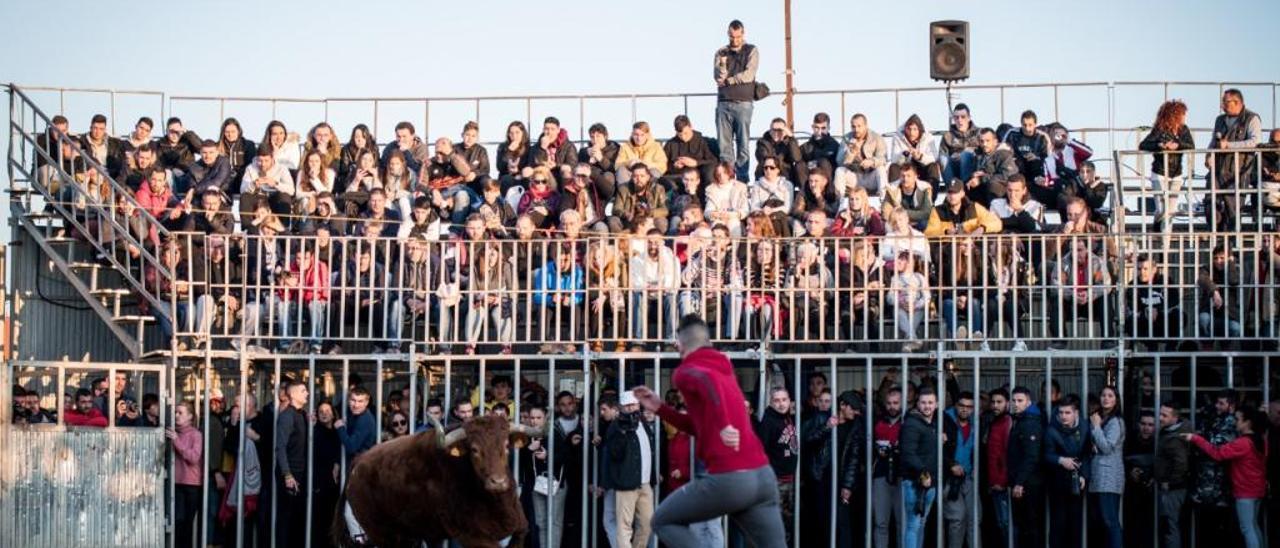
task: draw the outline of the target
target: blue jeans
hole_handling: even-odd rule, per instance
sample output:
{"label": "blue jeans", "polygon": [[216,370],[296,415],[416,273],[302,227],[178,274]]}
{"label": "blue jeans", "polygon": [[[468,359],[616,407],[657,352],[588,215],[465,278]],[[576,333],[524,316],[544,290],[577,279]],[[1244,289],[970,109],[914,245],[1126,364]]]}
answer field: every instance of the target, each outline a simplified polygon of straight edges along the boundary
{"label": "blue jeans", "polygon": [[1261,501],[1258,499],[1236,499],[1236,511],[1240,529],[1245,542],[1245,548],[1261,548],[1262,544],[1261,532],[1258,523],[1258,512]]}
{"label": "blue jeans", "polygon": [[1092,493],[1093,508],[1100,522],[1106,530],[1107,547],[1112,548],[1122,548],[1124,543],[1120,514],[1121,495],[1113,493]]}
{"label": "blue jeans", "polygon": [[[1221,317],[1227,312],[1223,309],[1214,313],[1206,312],[1200,312],[1198,316],[1200,331],[1200,336],[1208,338],[1222,336],[1220,331],[1225,325],[1226,335],[1229,338],[1239,338],[1242,334],[1242,325],[1240,321]],[[1215,327],[1219,328],[1215,333]]]}
{"label": "blue jeans", "polygon": [[[287,346],[289,337],[301,337],[301,326],[294,327],[290,324],[297,321],[293,316],[299,313],[300,303],[278,300],[276,305],[282,346]],[[328,314],[327,301],[314,300],[306,306],[310,323],[309,338],[308,342],[312,345],[320,345],[325,334]]]}
{"label": "blue jeans", "polygon": [[[475,195],[473,191],[464,184],[459,183],[442,190],[441,197],[447,200],[452,197],[454,201],[453,208],[450,217],[450,222],[456,225],[461,225],[465,224],[467,218],[472,211],[471,204],[479,203],[480,201]],[[408,216],[406,212],[401,212],[402,217],[407,218]]]}
{"label": "blue jeans", "polygon": [[749,149],[750,139],[750,125],[754,106],[753,102],[740,102],[718,101],[716,108],[716,120],[721,160],[735,163],[735,170],[739,181],[750,181],[749,172],[750,153]]}
{"label": "blue jeans", "polygon": [[188,315],[189,308],[188,301],[183,298],[179,298],[176,304],[176,313],[171,311],[172,305],[167,302],[161,303],[160,309],[162,313],[155,316],[161,332],[162,337],[166,342],[173,337],[174,333],[173,319],[177,321],[178,325],[183,327],[183,331],[191,331]]}
{"label": "blue jeans", "polygon": [[931,487],[924,491],[924,502],[925,514],[918,514],[915,510],[918,499],[917,490],[914,482],[907,480],[902,480],[900,484],[901,493],[906,515],[902,546],[906,548],[922,548],[924,540],[923,527],[927,516],[931,509],[937,489]]}
{"label": "blue jeans", "polygon": [[[970,296],[966,305],[967,313],[967,327],[971,335],[977,332],[985,332],[984,313],[984,302],[975,296]],[[949,328],[950,336],[955,337],[957,325],[957,313],[955,299],[951,298],[944,298],[942,312],[945,324]]]}
{"label": "blue jeans", "polygon": [[976,156],[973,152],[965,151],[949,156],[943,171],[943,179],[945,183],[953,179],[959,179],[963,181],[968,181],[976,169]]}
{"label": "blue jeans", "polygon": [[1007,545],[1007,541],[1009,537],[1011,515],[1010,498],[1010,494],[1009,487],[1002,491],[993,491],[991,495],[993,504],[996,524],[1000,534],[1000,541],[992,545],[998,546]]}
{"label": "blue jeans", "polygon": [[[676,325],[678,320],[677,297],[675,291],[661,291],[661,295],[656,298],[650,298],[651,292],[645,291],[633,291],[630,298],[631,310],[631,328],[636,337],[640,339],[659,339],[663,341],[673,341]],[[662,333],[650,334],[648,329],[650,319]],[[653,314],[661,317],[650,317],[650,305],[653,305]]]}

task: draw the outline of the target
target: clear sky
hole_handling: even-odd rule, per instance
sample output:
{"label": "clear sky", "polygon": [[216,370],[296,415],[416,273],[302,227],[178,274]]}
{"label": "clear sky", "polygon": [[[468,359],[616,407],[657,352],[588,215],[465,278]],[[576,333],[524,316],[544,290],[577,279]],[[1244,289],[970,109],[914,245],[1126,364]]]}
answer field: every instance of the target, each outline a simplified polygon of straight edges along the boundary
{"label": "clear sky", "polygon": [[[394,96],[398,97],[711,91],[711,53],[725,42],[726,22],[736,17],[746,24],[748,40],[761,48],[760,77],[780,93],[784,79],[782,2],[710,0],[479,2],[401,1],[330,2],[144,1],[116,2],[59,0],[0,2],[0,81],[32,85],[158,90],[180,95],[316,97]],[[1165,1],[1073,0],[1068,2],[795,0],[793,4],[794,61],[797,90],[928,86],[927,23],[936,19],[971,21],[971,84],[1141,80],[1280,81],[1280,55],[1268,51],[1280,13],[1280,1]],[[1061,119],[1072,128],[1106,125],[1105,90],[1064,90]],[[1163,91],[1118,93],[1119,125],[1149,123]],[[433,106],[430,136],[457,135],[464,120],[475,117],[474,104],[457,103]],[[481,114],[482,140],[497,140],[509,120],[526,118],[523,103],[485,104]],[[847,97],[846,112],[867,111],[876,130],[893,129],[891,95]],[[216,105],[175,102],[163,114],[180,114],[201,135],[213,136],[219,120]],[[1216,112],[1216,89],[1175,88],[1171,93],[1189,100],[1192,126],[1209,125]],[[585,122],[605,121],[618,138],[632,119],[627,100],[588,105]],[[904,96],[899,117],[920,110],[931,128],[945,121],[946,107],[941,94]],[[74,131],[85,131],[90,114],[109,111],[105,96],[68,97],[66,109]],[[1003,118],[1010,119],[1023,109],[1052,110],[1051,90],[1009,92]],[[159,117],[160,100],[119,99],[116,132],[125,133],[141,113]],[[679,100],[642,103],[637,114],[652,121],[659,136],[670,134],[670,117],[684,107]],[[238,116],[256,141],[272,112],[265,104],[229,104],[225,114]],[[424,120],[420,104],[383,105],[377,118],[383,143],[397,119]],[[344,140],[353,123],[374,121],[369,104],[331,108],[330,117]],[[576,101],[536,103],[531,119],[557,113],[576,138],[580,123]],[[986,126],[998,123],[996,94],[964,91],[959,98],[974,105],[975,120]],[[300,132],[323,116],[322,106],[281,106],[276,115]],[[838,95],[797,100],[797,127],[805,129],[814,110],[840,111]],[[1271,88],[1246,88],[1247,101],[1271,126],[1276,116]],[[769,117],[782,113],[779,94],[758,105],[753,133],[763,132]],[[689,104],[695,126],[713,136],[711,101]],[[56,94],[37,95],[50,115],[59,108]]]}

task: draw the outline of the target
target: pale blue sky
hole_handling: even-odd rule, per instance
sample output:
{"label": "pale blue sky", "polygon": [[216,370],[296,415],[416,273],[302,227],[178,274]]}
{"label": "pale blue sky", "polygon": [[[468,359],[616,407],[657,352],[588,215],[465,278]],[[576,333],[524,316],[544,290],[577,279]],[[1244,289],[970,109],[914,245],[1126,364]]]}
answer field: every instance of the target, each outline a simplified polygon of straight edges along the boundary
{"label": "pale blue sky", "polygon": [[[61,1],[0,2],[0,80],[35,85],[158,90],[180,95],[319,97],[382,96],[444,96],[711,91],[710,60],[731,18],[744,20],[748,40],[762,48],[760,77],[779,92],[783,89],[782,1],[654,0],[639,2],[540,1],[536,2],[157,2]],[[839,1],[794,0],[792,29],[798,90],[927,86],[927,23],[936,19],[965,19],[971,21],[971,84],[1141,80],[1275,81],[1280,78],[1280,56],[1268,52],[1280,14],[1280,2],[1263,0],[1238,2],[1075,0],[1069,2]],[[1106,125],[1105,89],[1063,90],[1061,120],[1074,128]],[[1118,92],[1119,125],[1148,123],[1164,90],[1153,88]],[[483,140],[497,139],[510,119],[525,119],[524,103],[485,104],[480,115]],[[433,105],[430,136],[456,135],[463,121],[476,117],[471,103]],[[219,118],[216,105],[175,102],[163,114],[179,114],[201,135],[214,135]],[[848,96],[845,114],[867,110],[877,130],[893,127],[892,96]],[[1183,88],[1170,91],[1191,103],[1191,125],[1208,125],[1216,113],[1216,88]],[[590,104],[585,122],[605,121],[617,138],[632,118],[626,100]],[[938,93],[903,96],[900,117],[919,110],[931,127],[945,120],[945,104]],[[74,131],[84,131],[90,114],[109,111],[106,96],[69,96],[65,107]],[[158,117],[161,100],[117,99],[115,128],[123,134],[141,113]],[[684,107],[680,100],[643,102],[637,116],[652,121],[659,136],[670,134],[670,117]],[[225,115],[237,115],[255,141],[272,112],[267,104],[228,104]],[[424,124],[421,104],[383,105],[378,116],[381,143],[399,118]],[[1050,90],[1008,92],[1005,119],[1026,108],[1053,110]],[[353,123],[373,120],[371,105],[332,106],[329,116],[344,140]],[[996,125],[998,102],[995,92],[964,92],[959,99],[973,104],[978,123]],[[580,123],[576,101],[535,103],[531,119],[557,113],[576,136]],[[275,115],[300,132],[323,116],[322,107],[280,106]],[[813,111],[841,112],[838,95],[797,100],[797,127],[804,130]],[[1249,104],[1271,125],[1276,114],[1271,88],[1245,89]],[[758,105],[753,133],[763,132],[768,118],[781,113],[780,94]],[[694,101],[689,106],[696,126],[713,135],[711,103]],[[56,94],[36,94],[50,115],[59,108]]]}

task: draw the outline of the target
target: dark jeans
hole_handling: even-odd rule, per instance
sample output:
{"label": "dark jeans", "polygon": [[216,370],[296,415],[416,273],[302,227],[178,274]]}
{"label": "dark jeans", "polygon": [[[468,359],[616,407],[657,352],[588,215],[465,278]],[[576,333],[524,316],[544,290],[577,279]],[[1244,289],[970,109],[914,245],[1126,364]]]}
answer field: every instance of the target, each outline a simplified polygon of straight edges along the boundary
{"label": "dark jeans", "polygon": [[202,546],[204,542],[196,542],[193,535],[198,533],[197,527],[198,519],[201,509],[201,502],[202,486],[175,485],[175,546],[179,547]]}
{"label": "dark jeans", "polygon": [[1081,544],[1083,521],[1083,495],[1074,495],[1068,492],[1051,492],[1049,496],[1050,520],[1050,546],[1054,548],[1079,548]]}
{"label": "dark jeans", "polygon": [[1043,511],[1044,503],[1040,486],[1024,486],[1024,492],[1022,497],[1011,501],[1014,532],[1014,539],[1016,548],[1040,548],[1044,546],[1043,523]]}
{"label": "dark jeans", "polygon": [[[277,478],[276,483],[277,501],[277,508],[275,532],[276,548],[304,547],[306,538],[306,499],[305,494],[301,489],[292,491],[286,488],[283,478]],[[305,480],[305,473],[296,476],[301,485]]]}
{"label": "dark jeans", "polygon": [[1105,546],[1112,548],[1123,548],[1124,538],[1120,518],[1120,511],[1121,495],[1112,493],[1091,493],[1090,498],[1091,508],[1094,520],[1090,530],[1098,530],[1099,538],[1105,538]]}

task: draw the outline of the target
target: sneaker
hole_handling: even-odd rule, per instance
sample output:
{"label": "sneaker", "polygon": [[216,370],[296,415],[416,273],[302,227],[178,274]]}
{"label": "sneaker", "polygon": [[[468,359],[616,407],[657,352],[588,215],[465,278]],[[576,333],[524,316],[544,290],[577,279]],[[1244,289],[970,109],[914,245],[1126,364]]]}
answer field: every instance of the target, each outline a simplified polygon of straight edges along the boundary
{"label": "sneaker", "polygon": [[979,346],[979,350],[982,352],[990,352],[991,348],[987,340],[982,340]]}
{"label": "sneaker", "polygon": [[1062,351],[1067,349],[1067,346],[1065,342],[1057,341],[1053,341],[1049,343],[1048,349],[1051,351]]}
{"label": "sneaker", "polygon": [[912,353],[918,351],[921,347],[921,343],[915,341],[906,343],[902,347],[902,351],[905,353]]}
{"label": "sneaker", "polygon": [[1024,352],[1029,349],[1024,341],[1019,339],[1020,340],[1016,340],[1012,348],[1012,352]]}
{"label": "sneaker", "polygon": [[321,354],[322,346],[319,344],[311,344],[309,349],[309,353],[314,355],[317,354]]}
{"label": "sneaker", "polygon": [[551,344],[543,344],[539,347],[538,354],[552,354],[556,352],[555,347]]}
{"label": "sneaker", "polygon": [[963,341],[968,340],[970,335],[967,326],[961,325],[955,329],[954,336],[955,340]]}
{"label": "sneaker", "polygon": [[500,351],[500,354],[504,355],[508,355],[512,354],[513,350],[511,345],[503,345]]}
{"label": "sneaker", "polygon": [[476,351],[476,345],[472,344],[468,344],[470,345],[467,345],[465,351],[466,355],[475,355]]}

